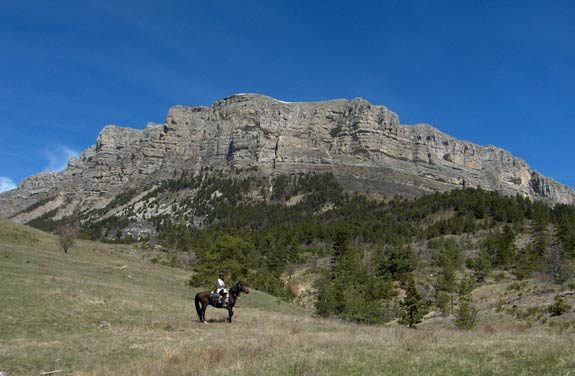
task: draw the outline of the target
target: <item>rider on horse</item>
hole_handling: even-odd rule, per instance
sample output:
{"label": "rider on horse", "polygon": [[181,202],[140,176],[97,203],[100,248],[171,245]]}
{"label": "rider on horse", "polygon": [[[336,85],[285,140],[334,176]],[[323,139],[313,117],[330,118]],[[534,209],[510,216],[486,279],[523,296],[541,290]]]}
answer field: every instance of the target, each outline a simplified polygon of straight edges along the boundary
{"label": "rider on horse", "polygon": [[218,295],[217,296],[217,302],[223,304],[221,305],[225,307],[227,304],[227,289],[225,288],[225,284],[224,280],[225,276],[224,273],[220,272],[218,280],[217,280],[214,292],[214,296]]}
{"label": "rider on horse", "polygon": [[[216,288],[216,291],[203,291],[196,294],[194,299],[196,311],[201,322],[206,322],[205,316],[205,312],[208,305],[212,305],[216,308],[224,308],[228,310],[228,316],[227,321],[232,323],[232,317],[234,314],[233,310],[238,298],[242,292],[248,294],[250,290],[240,282],[236,282],[229,290],[229,293],[222,287],[225,286],[223,275],[220,274]],[[223,304],[218,304],[218,292],[226,293],[223,297]]]}

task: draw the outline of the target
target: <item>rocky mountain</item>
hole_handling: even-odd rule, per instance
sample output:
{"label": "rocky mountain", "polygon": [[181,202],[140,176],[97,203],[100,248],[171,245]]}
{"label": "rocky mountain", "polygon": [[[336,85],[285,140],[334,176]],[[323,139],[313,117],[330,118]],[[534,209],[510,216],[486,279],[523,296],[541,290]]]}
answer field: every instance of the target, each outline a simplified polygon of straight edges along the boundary
{"label": "rocky mountain", "polygon": [[336,100],[308,103],[290,103],[255,94],[239,94],[217,101],[211,106],[177,106],[170,108],[164,124],[149,124],[143,131],[110,125],[101,130],[95,145],[84,151],[80,158],[70,160],[66,169],[57,173],[42,173],[24,180],[17,189],[0,194],[0,216],[26,223],[42,216],[57,220],[71,214],[76,208],[85,213],[96,210],[111,209],[114,198],[128,190],[144,192],[159,183],[173,178],[182,171],[195,172],[206,169],[268,177],[309,173],[332,173],[346,190],[374,194],[415,196],[431,192],[441,192],[464,187],[479,187],[509,195],[518,195],[552,203],[575,204],[575,192],[570,188],[540,174],[529,167],[526,162],[495,146],[482,146],[455,139],[426,124],[402,125],[397,115],[385,107],[371,104],[364,99]]}

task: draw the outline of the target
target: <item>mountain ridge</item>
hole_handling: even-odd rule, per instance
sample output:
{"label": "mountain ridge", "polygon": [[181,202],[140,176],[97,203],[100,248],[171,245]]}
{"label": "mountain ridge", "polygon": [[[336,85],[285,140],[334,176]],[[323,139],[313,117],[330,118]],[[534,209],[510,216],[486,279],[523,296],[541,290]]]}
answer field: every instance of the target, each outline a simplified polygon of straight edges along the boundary
{"label": "mountain ridge", "polygon": [[[415,196],[465,187],[479,187],[509,195],[518,195],[555,204],[575,204],[575,191],[531,169],[525,161],[496,146],[482,146],[466,141],[458,140],[428,124],[402,125],[397,115],[384,106],[371,104],[363,98],[337,99],[315,102],[285,102],[264,95],[243,93],[216,100],[211,106],[173,106],[169,110],[164,123],[149,123],[143,130],[109,125],[103,128],[93,146],[85,150],[79,158],[70,160],[66,169],[57,173],[41,173],[26,179],[14,190],[0,194],[0,216],[24,222],[35,215],[19,219],[18,213],[53,197],[74,197],[59,207],[61,216],[80,204],[84,210],[102,207],[120,192],[134,186],[154,183],[173,178],[174,174],[186,170],[197,171],[206,167],[229,171],[254,170],[264,176],[318,172],[333,172],[346,190],[392,195]],[[35,213],[42,216],[46,210]]]}

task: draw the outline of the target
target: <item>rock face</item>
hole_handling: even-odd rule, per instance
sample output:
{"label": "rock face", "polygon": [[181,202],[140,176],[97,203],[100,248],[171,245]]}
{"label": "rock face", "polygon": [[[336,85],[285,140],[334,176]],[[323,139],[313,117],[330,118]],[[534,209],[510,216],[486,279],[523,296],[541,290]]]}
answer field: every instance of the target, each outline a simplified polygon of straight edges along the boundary
{"label": "rock face", "polygon": [[262,175],[290,174],[306,172],[332,172],[347,189],[393,194],[415,195],[464,187],[479,187],[509,195],[517,194],[551,203],[575,204],[575,192],[570,188],[531,170],[526,162],[497,147],[489,146],[484,147],[455,139],[428,125],[401,125],[398,116],[383,106],[373,105],[363,99],[335,100],[311,103],[289,103],[254,94],[239,94],[218,101],[209,107],[195,107],[177,106],[170,109],[164,124],[149,124],[143,131],[107,125],[99,135],[95,145],[88,149],[77,159],[70,160],[66,169],[60,173],[40,174],[27,179],[15,190],[0,194],[0,216],[18,218],[19,212],[41,201],[64,196],[64,203],[80,203],[84,209],[103,207],[117,193],[129,188],[170,178],[180,170],[196,171],[205,167],[238,171],[257,169]]}

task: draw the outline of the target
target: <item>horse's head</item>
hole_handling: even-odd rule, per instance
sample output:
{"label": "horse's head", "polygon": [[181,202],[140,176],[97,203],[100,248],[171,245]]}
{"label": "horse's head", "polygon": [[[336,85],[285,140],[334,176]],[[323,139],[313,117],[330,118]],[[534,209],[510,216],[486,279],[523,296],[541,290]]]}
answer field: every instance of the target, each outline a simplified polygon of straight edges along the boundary
{"label": "horse's head", "polygon": [[247,294],[249,293],[249,289],[241,282],[237,282],[235,286],[236,286],[239,292],[242,292]]}

